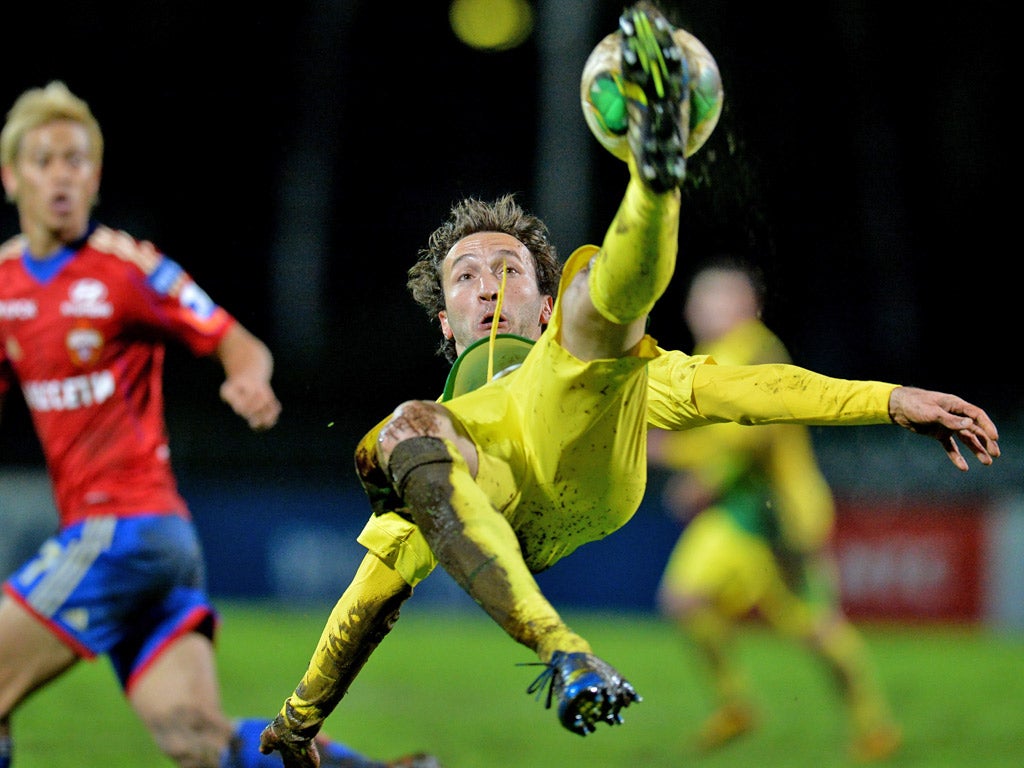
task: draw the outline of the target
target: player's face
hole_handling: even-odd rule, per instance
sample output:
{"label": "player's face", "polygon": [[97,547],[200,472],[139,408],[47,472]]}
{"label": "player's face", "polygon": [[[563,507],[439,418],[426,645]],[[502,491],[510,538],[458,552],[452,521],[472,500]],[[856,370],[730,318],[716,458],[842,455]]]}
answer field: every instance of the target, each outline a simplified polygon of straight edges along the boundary
{"label": "player's face", "polygon": [[99,187],[100,168],[93,151],[86,128],[75,121],[59,120],[32,129],[24,135],[17,157],[12,166],[4,168],[3,179],[6,192],[17,205],[22,230],[29,237],[31,251],[38,256],[47,255],[61,245],[79,238],[86,230]]}
{"label": "player's face", "polygon": [[747,276],[742,271],[719,269],[706,269],[696,276],[690,286],[684,312],[684,316],[696,343],[710,342],[724,335],[739,323],[759,316],[759,309],[754,290]]}
{"label": "player's face", "polygon": [[[454,339],[457,352],[461,353],[467,346],[490,333],[492,324],[497,321],[499,333],[510,333],[536,340],[550,317],[554,298],[539,292],[534,260],[525,245],[507,233],[483,232],[468,236],[457,242],[446,255],[442,268],[442,285],[445,296],[445,310],[439,313],[442,330],[446,338]],[[494,318],[503,272],[506,277],[499,318]]]}

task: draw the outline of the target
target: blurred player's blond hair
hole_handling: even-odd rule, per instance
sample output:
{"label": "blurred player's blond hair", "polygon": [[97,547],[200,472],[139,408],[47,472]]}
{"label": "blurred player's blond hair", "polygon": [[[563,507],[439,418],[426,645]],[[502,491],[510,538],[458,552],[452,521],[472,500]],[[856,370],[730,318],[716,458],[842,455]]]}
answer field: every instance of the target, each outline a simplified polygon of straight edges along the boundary
{"label": "blurred player's blond hair", "polygon": [[7,120],[0,134],[0,165],[9,166],[16,160],[22,140],[26,133],[42,125],[58,120],[69,120],[79,123],[85,127],[89,135],[92,158],[98,165],[102,159],[104,142],[100,127],[87,102],[72,93],[65,83],[55,80],[42,87],[27,90],[16,100],[7,115]]}

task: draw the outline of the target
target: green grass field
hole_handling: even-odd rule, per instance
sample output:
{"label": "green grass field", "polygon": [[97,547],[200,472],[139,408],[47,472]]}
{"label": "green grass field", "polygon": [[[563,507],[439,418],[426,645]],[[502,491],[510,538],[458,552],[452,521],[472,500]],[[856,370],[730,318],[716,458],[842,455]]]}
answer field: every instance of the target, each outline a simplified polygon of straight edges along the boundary
{"label": "green grass field", "polygon": [[[704,698],[691,657],[671,628],[650,614],[565,614],[571,625],[590,639],[598,653],[625,673],[645,699],[624,712],[626,724],[581,738],[561,729],[554,714],[524,691],[540,668],[517,666],[534,658],[510,640],[481,612],[432,613],[413,600],[325,727],[325,731],[381,758],[426,748],[442,757],[447,768],[556,768],[694,767],[823,768],[845,765],[843,717],[825,675],[800,648],[753,626],[744,634],[741,651],[756,685],[765,719],[759,731],[711,756],[694,755],[687,742],[704,711]],[[905,750],[886,765],[926,768],[1019,768],[1024,762],[1024,636],[996,634],[974,628],[867,627],[863,628],[906,734]],[[118,691],[106,662],[83,664],[30,700],[15,716],[16,768],[167,768]],[[265,605],[225,604],[219,658],[226,710],[231,714],[270,718],[296,683],[317,640],[328,607],[292,612]]]}

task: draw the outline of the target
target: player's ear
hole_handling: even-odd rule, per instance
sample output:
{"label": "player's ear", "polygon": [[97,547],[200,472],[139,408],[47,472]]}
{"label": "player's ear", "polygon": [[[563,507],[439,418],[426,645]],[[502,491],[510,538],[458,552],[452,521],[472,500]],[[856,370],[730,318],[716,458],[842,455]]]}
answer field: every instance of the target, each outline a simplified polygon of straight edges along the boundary
{"label": "player's ear", "polygon": [[438,314],[438,318],[440,323],[443,336],[447,339],[452,339],[454,335],[447,320],[447,314],[445,310],[441,310]]}
{"label": "player's ear", "polygon": [[0,175],[7,200],[11,202],[15,201],[17,186],[17,181],[16,174],[12,166],[8,165],[3,165],[0,169]]}
{"label": "player's ear", "polygon": [[540,321],[542,325],[546,325],[549,323],[553,310],[554,299],[550,296],[546,296],[541,310]]}

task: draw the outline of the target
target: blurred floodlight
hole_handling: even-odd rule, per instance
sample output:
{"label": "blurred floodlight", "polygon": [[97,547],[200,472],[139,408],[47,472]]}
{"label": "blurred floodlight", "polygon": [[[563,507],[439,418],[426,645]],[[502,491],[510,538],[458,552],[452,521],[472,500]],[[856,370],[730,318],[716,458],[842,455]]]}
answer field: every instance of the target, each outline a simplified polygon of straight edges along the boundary
{"label": "blurred floodlight", "polygon": [[509,50],[523,43],[531,34],[533,27],[533,10],[528,0],[453,0],[449,10],[449,18],[452,29],[458,39],[465,44],[475,49],[497,51]]}

